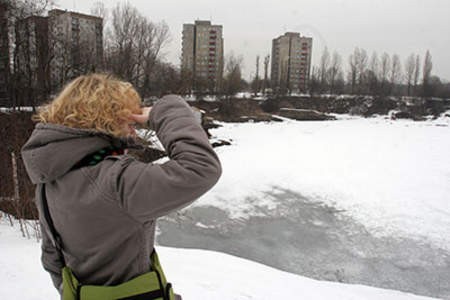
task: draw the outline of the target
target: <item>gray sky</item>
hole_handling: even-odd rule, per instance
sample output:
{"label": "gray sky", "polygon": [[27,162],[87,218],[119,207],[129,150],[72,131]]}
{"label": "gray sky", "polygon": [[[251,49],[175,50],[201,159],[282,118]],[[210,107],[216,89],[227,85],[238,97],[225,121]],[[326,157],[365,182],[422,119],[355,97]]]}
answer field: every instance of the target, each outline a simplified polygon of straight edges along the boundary
{"label": "gray sky", "polygon": [[[181,32],[183,23],[192,23],[197,19],[211,20],[213,24],[223,25],[225,55],[231,51],[244,57],[244,66],[243,75],[247,79],[254,75],[256,55],[263,56],[271,52],[271,40],[287,31],[295,31],[307,36],[313,37],[313,64],[318,62],[323,49],[326,45],[331,52],[336,49],[343,57],[345,68],[349,55],[355,47],[365,48],[370,56],[372,51],[377,51],[379,55],[385,51],[390,54],[399,53],[403,64],[409,54],[414,52],[421,55],[422,60],[428,48],[433,58],[433,74],[450,81],[450,0],[290,0],[269,1],[265,0],[238,1],[234,0],[213,1],[209,0],[129,0],[141,13],[155,22],[165,20],[169,26],[172,40],[165,50],[167,54],[165,59],[179,66],[181,53]],[[80,0],[57,0],[57,7],[87,13],[94,1]],[[104,0],[105,7],[113,7],[119,0]]]}

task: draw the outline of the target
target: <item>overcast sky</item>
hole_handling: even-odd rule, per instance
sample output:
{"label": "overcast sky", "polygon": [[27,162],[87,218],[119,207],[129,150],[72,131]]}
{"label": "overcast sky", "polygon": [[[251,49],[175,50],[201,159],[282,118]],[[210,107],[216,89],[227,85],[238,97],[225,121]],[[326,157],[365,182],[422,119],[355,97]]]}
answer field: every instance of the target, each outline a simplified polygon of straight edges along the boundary
{"label": "overcast sky", "polygon": [[[244,76],[247,80],[254,75],[256,55],[264,56],[271,53],[271,40],[287,31],[294,31],[313,38],[313,65],[318,62],[323,49],[326,45],[331,52],[336,49],[343,57],[345,67],[349,55],[356,46],[366,49],[370,55],[373,51],[399,54],[403,64],[410,53],[418,53],[422,59],[429,48],[433,59],[433,74],[450,81],[450,0],[280,0],[276,1],[258,0],[227,0],[222,1],[200,0],[129,0],[141,13],[156,22],[163,20],[170,26],[171,42],[166,49],[166,59],[178,66],[180,62],[181,50],[181,32],[183,23],[192,23],[196,20],[211,20],[213,24],[223,25],[225,55],[231,51],[244,57]],[[57,0],[57,7],[89,14],[93,1],[83,0]],[[119,0],[103,0],[104,5],[109,8],[117,4]]]}

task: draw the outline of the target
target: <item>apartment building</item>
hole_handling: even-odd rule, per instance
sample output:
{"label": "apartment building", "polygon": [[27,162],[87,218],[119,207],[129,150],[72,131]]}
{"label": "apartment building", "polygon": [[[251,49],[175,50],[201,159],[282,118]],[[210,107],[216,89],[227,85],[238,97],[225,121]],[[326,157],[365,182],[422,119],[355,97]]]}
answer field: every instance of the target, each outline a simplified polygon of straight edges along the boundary
{"label": "apartment building", "polygon": [[222,82],[223,70],[223,46],[222,25],[212,25],[210,21],[202,21],[198,20],[193,24],[184,24],[182,35],[182,56],[181,67],[182,73],[192,79],[192,84],[194,89],[206,89],[211,92],[215,92],[220,90]]}
{"label": "apartment building", "polygon": [[312,38],[300,36],[300,33],[292,32],[286,32],[285,34],[272,40],[272,52],[271,75],[272,86],[276,92],[287,93],[296,93],[307,92],[309,88],[309,83],[311,68],[312,44]]}
{"label": "apartment building", "polygon": [[99,17],[80,13],[56,9],[49,11],[48,15],[49,33],[49,51],[53,58],[50,64],[50,80],[52,84],[52,90],[59,88],[68,80],[90,71],[95,71],[102,68],[103,64],[103,19]]}
{"label": "apartment building", "polygon": [[0,3],[0,107],[5,106],[10,106],[8,94],[8,90],[9,66],[9,43],[8,34],[7,7],[6,3]]}
{"label": "apartment building", "polygon": [[18,21],[15,28],[16,52],[16,67],[17,77],[22,87],[27,90],[23,95],[30,99],[27,102],[31,101],[35,103],[16,103],[19,105],[36,105],[45,101],[50,91],[49,73],[50,75],[49,62],[48,21],[48,17],[34,16],[29,17]]}

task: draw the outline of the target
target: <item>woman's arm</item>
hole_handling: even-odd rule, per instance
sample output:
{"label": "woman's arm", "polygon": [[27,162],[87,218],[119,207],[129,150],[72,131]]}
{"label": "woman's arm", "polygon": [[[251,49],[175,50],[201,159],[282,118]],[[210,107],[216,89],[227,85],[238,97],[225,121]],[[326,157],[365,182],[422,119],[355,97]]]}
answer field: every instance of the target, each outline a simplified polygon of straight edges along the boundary
{"label": "woman's arm", "polygon": [[[213,187],[221,176],[222,170],[219,159],[212,147],[205,132],[194,115],[189,105],[180,96],[170,95],[164,97],[155,103],[149,113],[148,123],[150,128],[156,131],[157,136],[163,145],[170,159],[169,161],[163,164],[144,163],[133,160],[122,162],[122,166],[116,174],[115,179],[115,187],[123,207],[135,218],[143,222],[165,215],[172,211],[188,205]],[[144,123],[145,118],[139,120]]]}

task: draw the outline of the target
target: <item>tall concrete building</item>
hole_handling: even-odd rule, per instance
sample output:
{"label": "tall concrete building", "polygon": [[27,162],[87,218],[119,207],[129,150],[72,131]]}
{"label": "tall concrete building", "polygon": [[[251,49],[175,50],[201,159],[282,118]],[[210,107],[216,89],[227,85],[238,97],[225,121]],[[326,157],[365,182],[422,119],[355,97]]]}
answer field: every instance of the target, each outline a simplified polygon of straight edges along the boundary
{"label": "tall concrete building", "polygon": [[47,17],[37,16],[31,16],[17,22],[15,27],[16,53],[16,64],[15,69],[18,76],[20,86],[25,87],[16,95],[17,105],[38,105],[47,100],[49,94],[57,92],[66,82],[82,74],[99,69],[103,66],[103,18],[57,9],[49,10]]}
{"label": "tall concrete building", "polygon": [[50,91],[50,76],[49,61],[48,18],[40,16],[31,16],[17,22],[15,30],[16,50],[16,58],[17,68],[16,68],[18,83],[22,86],[21,93],[23,99],[15,99],[20,102],[25,98],[27,103],[17,103],[17,105],[36,105],[46,101]]}
{"label": "tall concrete building", "polygon": [[220,90],[222,82],[223,70],[223,46],[222,25],[212,25],[210,21],[195,21],[195,24],[184,24],[182,35],[182,56],[181,69],[183,74],[193,80],[193,89],[206,89],[212,92],[216,92]]}
{"label": "tall concrete building", "polygon": [[8,13],[7,8],[7,4],[2,2],[0,5],[0,106],[10,106],[7,86],[8,88],[9,68],[9,49],[8,26],[7,15]]}
{"label": "tall concrete building", "polygon": [[311,68],[312,44],[312,38],[300,36],[300,33],[289,32],[272,40],[272,53],[271,76],[272,85],[275,91],[283,93],[288,93],[307,92],[309,88],[309,83]]}
{"label": "tall concrete building", "polygon": [[103,64],[103,19],[99,17],[73,12],[55,9],[49,11],[48,15],[49,29],[49,52],[53,56],[50,66],[50,76],[53,90],[59,88],[68,80],[90,71],[95,71],[102,68]]}

